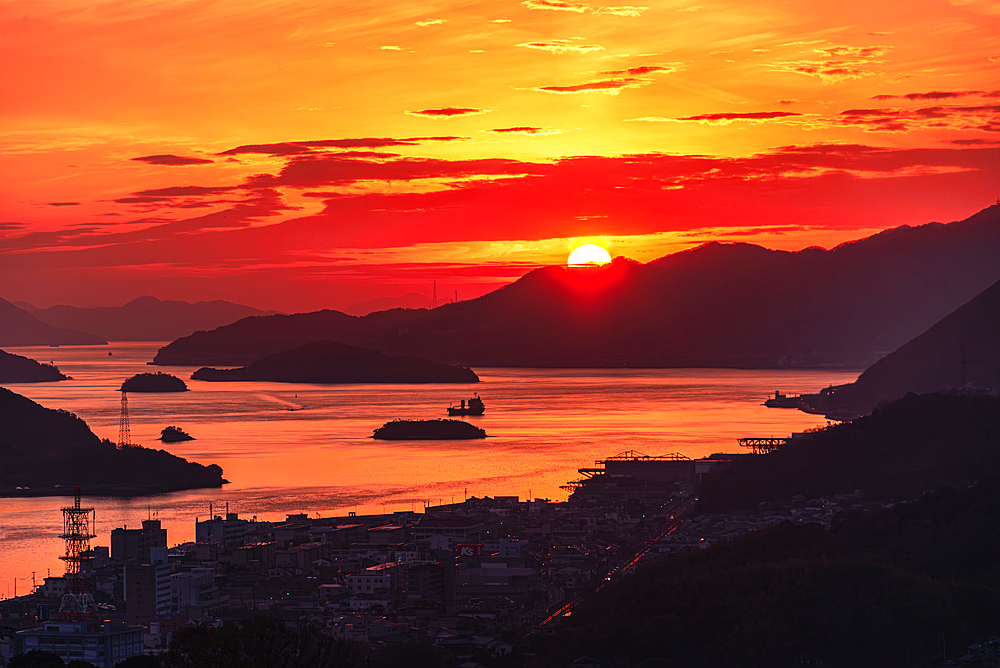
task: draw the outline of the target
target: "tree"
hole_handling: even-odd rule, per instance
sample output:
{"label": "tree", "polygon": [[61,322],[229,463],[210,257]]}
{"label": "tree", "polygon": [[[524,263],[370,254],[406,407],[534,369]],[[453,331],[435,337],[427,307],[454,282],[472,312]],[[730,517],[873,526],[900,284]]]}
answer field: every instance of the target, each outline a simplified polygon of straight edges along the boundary
{"label": "tree", "polygon": [[37,650],[33,650],[24,654],[18,655],[13,658],[8,665],[8,668],[66,668],[62,659],[54,653]]}

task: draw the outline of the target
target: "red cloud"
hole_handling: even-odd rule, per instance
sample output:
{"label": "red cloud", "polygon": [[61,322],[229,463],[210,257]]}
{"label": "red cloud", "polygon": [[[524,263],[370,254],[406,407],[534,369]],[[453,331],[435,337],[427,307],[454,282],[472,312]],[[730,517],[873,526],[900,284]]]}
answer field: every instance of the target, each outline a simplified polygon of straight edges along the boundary
{"label": "red cloud", "polygon": [[726,113],[712,113],[686,117],[675,118],[676,121],[695,122],[726,123],[737,120],[744,120],[757,121],[799,116],[803,114],[792,112],[785,112],[775,111],[773,112]]}
{"label": "red cloud", "polygon": [[208,159],[189,157],[185,157],[168,154],[163,154],[159,155],[154,155],[131,158],[134,161],[139,161],[154,165],[180,166],[185,165],[212,164],[214,161]]}
{"label": "red cloud", "polygon": [[536,134],[543,129],[539,127],[529,126],[518,126],[516,127],[490,129],[489,132],[502,133]]}
{"label": "red cloud", "polygon": [[596,81],[581,84],[566,86],[549,86],[537,87],[533,89],[537,91],[562,94],[571,94],[591,92],[602,92],[616,94],[622,89],[639,87],[651,83],[650,79],[626,78]]}
{"label": "red cloud", "polygon": [[449,118],[457,116],[463,116],[484,114],[492,111],[487,109],[452,107],[442,107],[444,108],[428,109],[417,111],[405,111],[406,114],[433,118]]}

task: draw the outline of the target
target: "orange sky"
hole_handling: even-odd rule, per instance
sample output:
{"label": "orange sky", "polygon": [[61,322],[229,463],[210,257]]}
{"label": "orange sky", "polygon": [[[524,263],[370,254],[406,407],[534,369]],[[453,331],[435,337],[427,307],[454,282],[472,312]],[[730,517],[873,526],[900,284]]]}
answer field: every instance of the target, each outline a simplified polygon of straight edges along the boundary
{"label": "orange sky", "polygon": [[148,293],[164,299],[223,299],[287,311],[347,307],[358,301],[415,291],[476,296],[539,265],[563,262],[573,246],[589,241],[643,262],[710,239],[750,241],[784,249],[831,245],[891,226],[966,218],[1000,196],[1000,3],[986,0],[879,2],[669,2],[609,6],[559,0],[512,2],[345,3],[278,1],[17,0],[0,2],[0,297],[36,304],[111,305]]}

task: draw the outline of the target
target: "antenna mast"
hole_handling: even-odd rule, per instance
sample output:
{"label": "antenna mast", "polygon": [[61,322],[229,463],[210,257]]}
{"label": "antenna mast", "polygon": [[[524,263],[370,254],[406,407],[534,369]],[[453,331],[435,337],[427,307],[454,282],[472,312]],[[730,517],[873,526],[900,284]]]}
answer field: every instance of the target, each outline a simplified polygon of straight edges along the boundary
{"label": "antenna mast", "polygon": [[122,390],[119,436],[117,446],[118,449],[123,449],[131,445],[130,428],[128,408],[127,397],[127,392]]}

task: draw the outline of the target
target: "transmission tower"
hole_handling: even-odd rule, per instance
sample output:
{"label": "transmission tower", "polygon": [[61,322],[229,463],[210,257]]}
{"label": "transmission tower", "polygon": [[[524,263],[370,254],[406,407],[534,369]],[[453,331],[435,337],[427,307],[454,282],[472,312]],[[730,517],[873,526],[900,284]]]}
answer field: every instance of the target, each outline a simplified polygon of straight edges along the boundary
{"label": "transmission tower", "polygon": [[117,445],[118,449],[123,449],[131,445],[130,429],[127,398],[127,393],[123,390],[121,393],[121,407],[119,437]]}
{"label": "transmission tower", "polygon": [[61,619],[73,621],[86,621],[97,617],[97,610],[92,594],[88,591],[87,580],[83,570],[83,564],[94,557],[88,554],[90,539],[96,537],[90,530],[97,518],[92,507],[81,507],[80,487],[76,485],[74,506],[61,508],[64,518],[64,531],[59,537],[65,541],[65,554],[59,558],[67,563],[67,570],[65,576],[67,583],[66,592],[62,599],[58,614]]}
{"label": "transmission tower", "polygon": [[433,309],[437,308],[438,304],[437,296],[436,283],[435,279],[433,283],[432,301],[431,308]]}

